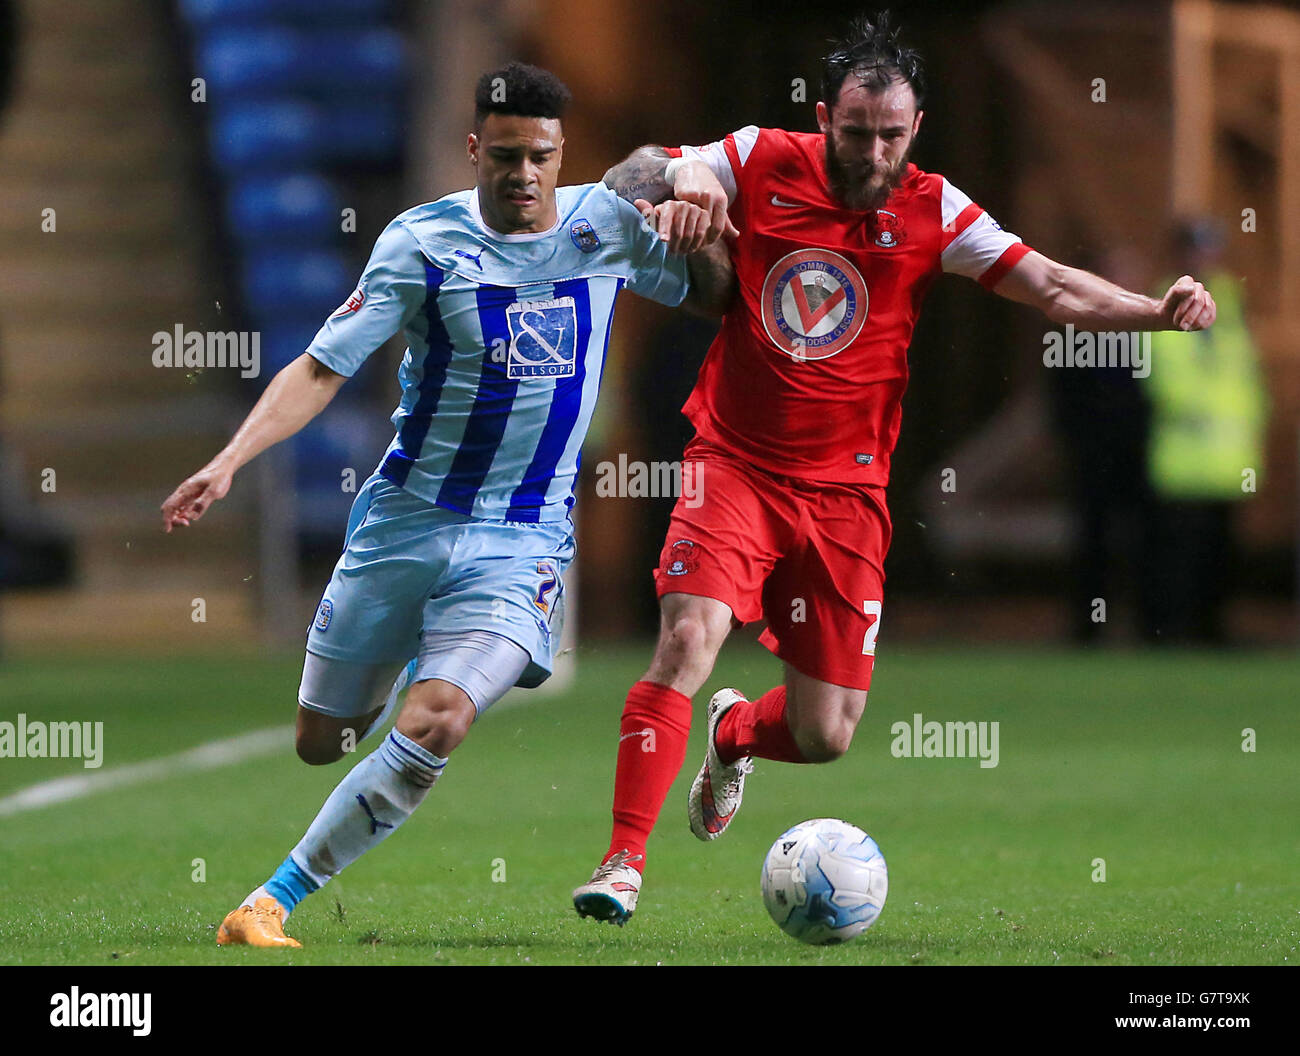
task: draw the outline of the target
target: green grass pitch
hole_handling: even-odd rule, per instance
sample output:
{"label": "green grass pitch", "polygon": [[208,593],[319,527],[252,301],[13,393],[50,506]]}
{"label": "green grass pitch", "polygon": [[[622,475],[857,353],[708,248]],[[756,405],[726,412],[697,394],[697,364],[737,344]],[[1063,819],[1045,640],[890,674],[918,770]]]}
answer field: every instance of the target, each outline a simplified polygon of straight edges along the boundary
{"label": "green grass pitch", "polygon": [[[649,646],[581,649],[579,678],[571,692],[491,711],[472,732],[426,803],[400,831],[296,910],[287,929],[306,947],[299,952],[217,948],[215,925],[285,857],[349,763],[312,769],[298,762],[288,741],[281,753],[197,774],[115,790],[0,819],[0,964],[554,964],[1295,964],[1300,944],[1300,780],[1300,659],[1284,653],[1191,654],[882,648],[868,711],[849,756],[831,765],[796,767],[759,760],[741,813],[725,838],[707,846],[692,839],[685,819],[685,794],[702,754],[702,692],[686,763],[654,835],[640,908],[624,930],[576,918],[569,891],[587,878],[605,848],[619,713],[626,689],[645,667]],[[4,719],[104,721],[104,771],[291,720],[300,658],[183,660],[17,659],[4,668]],[[880,920],[862,939],[841,947],[804,948],[771,924],[759,899],[758,870],[768,845],[789,825],[819,815],[845,818],[873,834],[888,860],[891,892]],[[929,721],[999,721],[999,763],[994,769],[969,759],[893,757],[891,725],[918,712]],[[709,685],[761,692],[778,678],[778,663],[751,641],[727,648]],[[79,761],[0,759],[0,798],[35,782],[88,772]],[[1255,730],[1255,752],[1242,751],[1244,729]]]}

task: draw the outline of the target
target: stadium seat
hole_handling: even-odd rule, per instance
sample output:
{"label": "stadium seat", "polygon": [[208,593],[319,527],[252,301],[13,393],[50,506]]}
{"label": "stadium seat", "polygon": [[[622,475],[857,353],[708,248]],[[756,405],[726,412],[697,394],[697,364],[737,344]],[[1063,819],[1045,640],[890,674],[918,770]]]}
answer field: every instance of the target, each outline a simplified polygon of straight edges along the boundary
{"label": "stadium seat", "polygon": [[307,171],[280,176],[256,176],[232,182],[228,192],[227,223],[232,237],[243,246],[263,244],[310,246],[328,245],[336,240],[340,230],[341,204],[338,193],[330,181],[316,172]]}
{"label": "stadium seat", "polygon": [[319,22],[327,20],[355,26],[385,18],[392,7],[391,0],[180,0],[179,7],[183,18],[198,31],[227,24],[248,24],[272,22],[277,20],[296,21],[313,20]]}
{"label": "stadium seat", "polygon": [[330,160],[339,163],[375,163],[395,161],[400,155],[403,141],[402,111],[385,100],[373,100],[363,97],[332,107],[329,116],[331,138],[327,155]]}
{"label": "stadium seat", "polygon": [[311,342],[326,317],[306,317],[295,311],[291,318],[269,321],[260,327],[260,339],[262,378],[268,381],[274,374],[300,356]]}
{"label": "stadium seat", "polygon": [[392,161],[401,151],[401,117],[396,107],[364,99],[328,108],[304,101],[284,100],[262,103],[246,103],[219,108],[212,126],[212,151],[220,168],[240,174],[251,169],[269,173],[331,163]]}
{"label": "stadium seat", "polygon": [[259,326],[271,323],[291,309],[296,317],[323,320],[347,298],[355,283],[355,268],[337,251],[316,249],[299,251],[262,249],[250,252],[245,256],[243,289],[245,304]]}
{"label": "stadium seat", "polygon": [[200,41],[196,49],[195,70],[207,80],[210,100],[222,103],[245,97],[264,99],[273,95],[305,95],[320,100],[352,97],[360,87],[369,97],[386,93],[395,97],[402,89],[403,48],[400,36],[387,28],[373,28],[358,32],[342,29],[303,31],[276,25],[222,28]]}
{"label": "stadium seat", "polygon": [[324,158],[328,149],[326,121],[320,107],[306,102],[282,100],[268,103],[251,103],[218,108],[211,130],[213,154],[218,165],[225,169],[241,171],[254,168],[270,171],[298,168],[318,162]]}
{"label": "stadium seat", "polygon": [[319,97],[328,98],[335,95],[351,99],[360,90],[372,97],[401,91],[404,85],[405,51],[401,36],[393,30],[377,28],[360,33],[346,33],[338,31],[318,31],[304,35],[303,44],[312,56],[310,88]]}
{"label": "stadium seat", "polygon": [[344,491],[344,470],[349,470],[353,489],[359,489],[374,468],[392,435],[387,423],[345,389],[330,406],[330,414],[316,419],[294,438],[297,515],[300,532],[327,537],[333,546],[338,540],[356,491]]}

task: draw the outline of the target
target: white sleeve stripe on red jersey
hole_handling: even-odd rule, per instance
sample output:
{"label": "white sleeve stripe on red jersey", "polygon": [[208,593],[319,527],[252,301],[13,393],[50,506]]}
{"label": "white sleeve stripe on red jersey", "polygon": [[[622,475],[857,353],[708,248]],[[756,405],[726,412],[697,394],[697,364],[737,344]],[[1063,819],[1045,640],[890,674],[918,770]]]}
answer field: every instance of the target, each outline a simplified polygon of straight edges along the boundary
{"label": "white sleeve stripe on red jersey", "polygon": [[1003,230],[986,211],[980,210],[976,216],[941,252],[942,269],[978,280],[1000,258],[1009,247],[1021,241],[1017,236]]}
{"label": "white sleeve stripe on red jersey", "polygon": [[969,208],[973,204],[969,196],[951,184],[946,177],[941,177],[941,223],[945,230],[950,229],[959,215]]}
{"label": "white sleeve stripe on red jersey", "polygon": [[979,280],[994,267],[1010,246],[1020,243],[1020,238],[1004,231],[994,219],[963,192],[941,177],[940,211],[941,215],[941,259],[943,270]]}
{"label": "white sleeve stripe on red jersey", "polygon": [[760,131],[757,126],[749,125],[738,130],[726,137],[734,143],[740,166],[746,163],[755,145]]}
{"label": "white sleeve stripe on red jersey", "polygon": [[738,183],[743,164],[733,135],[728,135],[723,142],[723,146],[734,175]]}
{"label": "white sleeve stripe on red jersey", "polygon": [[994,263],[982,274],[976,280],[987,289],[992,290],[1011,269],[1032,250],[1022,242],[1018,241],[1006,248]]}
{"label": "white sleeve stripe on red jersey", "polygon": [[760,129],[750,124],[727,135],[724,139],[697,147],[684,145],[679,152],[682,157],[702,161],[709,166],[727,193],[729,203],[735,201],[738,193],[738,181],[740,172],[754,148]]}
{"label": "white sleeve stripe on red jersey", "polygon": [[945,222],[941,232],[941,249],[945,249],[973,223],[983,214],[983,210],[973,202],[968,205],[950,222]]}
{"label": "white sleeve stripe on red jersey", "polygon": [[727,203],[734,202],[741,189],[737,182],[750,154],[758,140],[758,125],[747,125],[742,129],[738,129],[723,139],[717,139],[700,147],[682,147],[676,153],[693,161],[703,161],[712,171],[727,193]]}
{"label": "white sleeve stripe on red jersey", "polygon": [[734,163],[728,155],[723,142],[719,141],[699,148],[685,145],[680,148],[681,157],[702,162],[710,168],[726,192],[729,203],[734,201],[738,192],[735,173],[733,169]]}

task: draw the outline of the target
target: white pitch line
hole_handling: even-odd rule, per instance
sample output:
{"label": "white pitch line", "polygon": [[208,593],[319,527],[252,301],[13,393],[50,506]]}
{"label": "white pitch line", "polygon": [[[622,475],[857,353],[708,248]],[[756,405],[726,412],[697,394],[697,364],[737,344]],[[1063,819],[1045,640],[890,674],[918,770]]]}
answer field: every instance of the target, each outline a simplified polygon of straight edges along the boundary
{"label": "white pitch line", "polygon": [[185,773],[216,769],[286,750],[293,743],[294,727],[290,725],[265,729],[222,740],[209,742],[178,754],[83,775],[69,776],[38,783],[0,799],[0,817],[39,809],[113,789],[160,780]]}

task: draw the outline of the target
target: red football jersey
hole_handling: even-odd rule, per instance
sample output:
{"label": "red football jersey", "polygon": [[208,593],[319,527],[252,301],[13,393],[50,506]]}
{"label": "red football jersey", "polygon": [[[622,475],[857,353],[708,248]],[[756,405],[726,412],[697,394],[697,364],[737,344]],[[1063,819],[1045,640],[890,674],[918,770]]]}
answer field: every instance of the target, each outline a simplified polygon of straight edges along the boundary
{"label": "red football jersey", "polygon": [[992,288],[1030,249],[941,176],[909,166],[903,182],[882,207],[867,211],[845,209],[829,195],[824,136],[748,126],[712,144],[669,152],[706,162],[729,193],[731,218],[741,233],[731,252],[739,286],[739,299],[724,318],[683,411],[700,437],[779,475],[838,483],[886,485],[908,376],[907,350],[924,296],[941,271],[957,272]]}

